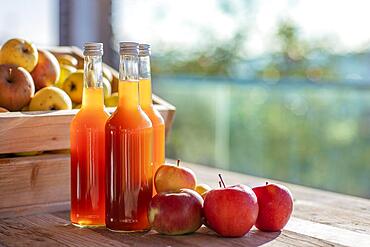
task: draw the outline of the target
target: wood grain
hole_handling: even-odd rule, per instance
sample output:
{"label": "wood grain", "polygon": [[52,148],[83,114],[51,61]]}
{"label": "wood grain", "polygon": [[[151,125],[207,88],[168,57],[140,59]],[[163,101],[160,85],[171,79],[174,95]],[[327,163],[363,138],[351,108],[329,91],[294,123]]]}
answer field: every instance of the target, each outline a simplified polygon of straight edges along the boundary
{"label": "wood grain", "polygon": [[50,154],[30,157],[10,158],[0,158],[0,217],[3,212],[3,217],[9,215],[12,210],[16,214],[20,209],[16,207],[39,204],[43,204],[53,206],[53,203],[69,201],[70,189],[70,162],[69,155],[65,154]]}
{"label": "wood grain", "polygon": [[[9,246],[20,246],[37,244],[41,246],[61,245],[66,246],[169,246],[262,246],[332,246],[335,244],[324,239],[318,239],[291,231],[287,231],[272,233],[267,233],[252,229],[248,234],[241,238],[223,238],[218,236],[212,231],[205,227],[203,227],[194,234],[182,236],[167,236],[158,234],[153,231],[145,233],[135,233],[131,234],[115,233],[109,231],[105,229],[80,229],[70,225],[68,219],[68,212],[56,214],[47,214],[12,218],[0,220],[0,243]],[[334,245],[341,246],[339,243]]]}
{"label": "wood grain", "polygon": [[[313,222],[342,228],[357,232],[370,234],[370,200],[331,192],[314,189],[264,178],[260,178],[238,173],[210,167],[187,163],[182,164],[191,168],[196,174],[199,181],[209,184],[212,188],[218,188],[218,174],[221,173],[226,183],[230,185],[241,183],[248,185],[252,187],[263,184],[265,181],[276,182],[286,185],[293,193],[295,206],[293,216],[303,219],[309,220]],[[174,161],[170,160],[168,161],[174,163]]]}
{"label": "wood grain", "polygon": [[[39,112],[16,112],[0,113],[0,154],[36,151],[43,151],[65,149],[69,149],[70,145],[69,135],[69,130],[72,119],[78,110],[60,110],[62,111]],[[155,105],[155,107],[161,114],[165,120],[166,128],[166,136],[172,126],[175,112],[175,108],[164,105]],[[107,108],[107,111],[111,113],[116,109],[114,108]]]}

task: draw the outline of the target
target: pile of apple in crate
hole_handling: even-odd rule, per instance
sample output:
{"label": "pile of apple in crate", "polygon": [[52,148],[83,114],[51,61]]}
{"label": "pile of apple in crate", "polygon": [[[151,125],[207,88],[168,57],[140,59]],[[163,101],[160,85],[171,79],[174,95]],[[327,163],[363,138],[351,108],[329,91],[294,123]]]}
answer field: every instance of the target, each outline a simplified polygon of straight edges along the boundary
{"label": "pile of apple in crate", "polygon": [[[10,39],[2,45],[0,52],[0,112],[15,111],[34,111],[57,110],[66,110],[80,107],[82,102],[83,78],[83,70],[78,69],[78,60],[73,56],[67,54],[55,55],[45,49],[39,49],[32,43],[22,39]],[[106,104],[113,107],[118,97],[116,94],[111,95],[111,83],[113,79],[111,71],[105,68],[103,71],[104,76],[103,81]]]}
{"label": "pile of apple in crate", "polygon": [[259,186],[252,189],[245,185],[226,186],[221,175],[219,174],[220,182],[219,180],[220,188],[212,189],[207,184],[197,184],[197,180],[194,173],[191,169],[179,166],[179,160],[176,166],[167,164],[160,167],[157,171],[154,178],[154,184],[158,194],[153,197],[150,203],[148,215],[149,221],[153,229],[160,233],[171,235],[188,234],[196,231],[203,224],[223,237],[242,237],[255,225],[260,231],[279,231],[287,224],[293,209],[293,200],[290,192],[284,185],[266,183],[265,185]]}

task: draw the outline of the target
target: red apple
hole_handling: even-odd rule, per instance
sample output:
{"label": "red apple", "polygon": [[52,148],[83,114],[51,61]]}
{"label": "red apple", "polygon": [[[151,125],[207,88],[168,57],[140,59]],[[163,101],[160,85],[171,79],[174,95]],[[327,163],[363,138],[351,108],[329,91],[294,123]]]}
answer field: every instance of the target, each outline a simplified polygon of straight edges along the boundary
{"label": "red apple", "polygon": [[35,85],[36,91],[44,87],[54,85],[59,79],[60,73],[60,69],[59,64],[55,56],[49,52],[48,51],[39,49],[38,52],[38,62],[36,66],[32,72],[31,73],[31,77],[32,75]]}
{"label": "red apple", "polygon": [[160,193],[154,196],[150,202],[148,216],[149,221],[153,229],[162,234],[173,235],[178,235],[191,233],[199,229],[202,224],[202,211],[203,199],[196,192],[189,189],[183,189],[179,192],[171,193]]}
{"label": "red apple", "polygon": [[261,186],[253,188],[258,200],[259,212],[257,220],[255,225],[259,230],[272,232],[273,231],[280,231],[287,223],[293,210],[293,198],[291,193],[288,188],[282,185],[276,184],[270,184],[266,183],[266,185]]}
{"label": "red apple", "polygon": [[177,166],[171,165],[163,165],[158,168],[154,178],[154,182],[157,193],[164,192],[175,192],[185,188],[194,190],[196,185],[196,178],[194,173],[191,169],[179,166],[179,159],[177,162]]}
{"label": "red apple", "polygon": [[211,190],[207,194],[204,201],[204,211],[205,221],[210,228],[223,237],[240,237],[245,235],[253,226],[258,216],[258,209],[257,198],[252,189],[244,185],[237,185],[229,187]]}
{"label": "red apple", "polygon": [[0,107],[4,107],[10,111],[16,111],[20,110],[29,103],[35,91],[33,79],[32,78],[28,71],[21,67],[18,67],[14,65],[0,65]]}

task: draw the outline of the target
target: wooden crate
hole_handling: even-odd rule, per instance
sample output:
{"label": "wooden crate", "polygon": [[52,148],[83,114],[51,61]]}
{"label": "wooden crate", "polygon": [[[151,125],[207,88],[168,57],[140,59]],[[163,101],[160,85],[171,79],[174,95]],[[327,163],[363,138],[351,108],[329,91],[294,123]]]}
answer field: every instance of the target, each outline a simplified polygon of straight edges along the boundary
{"label": "wooden crate", "polygon": [[[67,209],[69,205],[70,183],[70,156],[68,150],[70,146],[69,133],[69,128],[71,120],[78,110],[62,110],[60,111],[34,112],[14,112],[0,113],[0,217],[14,216],[14,214],[21,214],[40,211],[51,211],[63,209]],[[171,128],[176,108],[164,100],[157,96],[153,95],[153,100],[155,108],[159,110],[165,121],[166,127],[166,137]],[[83,58],[81,50],[75,47],[56,47],[48,49],[55,54],[70,54],[77,58],[79,62],[79,67],[83,66]],[[34,151],[44,151],[41,155],[18,157],[8,154],[23,152],[31,152]],[[103,65],[108,67],[112,72],[114,78],[112,83],[115,92],[117,90],[118,76],[118,72],[107,65]],[[108,112],[113,112],[115,108],[108,108]]]}

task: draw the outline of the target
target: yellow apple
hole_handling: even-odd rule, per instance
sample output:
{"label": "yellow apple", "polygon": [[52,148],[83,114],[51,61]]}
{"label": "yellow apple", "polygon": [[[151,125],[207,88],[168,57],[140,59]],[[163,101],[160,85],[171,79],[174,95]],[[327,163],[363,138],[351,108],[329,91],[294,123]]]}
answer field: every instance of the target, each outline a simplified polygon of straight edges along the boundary
{"label": "yellow apple", "polygon": [[110,83],[112,83],[113,79],[113,75],[111,71],[107,66],[103,64],[103,68],[102,73],[103,71],[103,77],[107,78]]}
{"label": "yellow apple", "polygon": [[58,61],[60,65],[66,65],[76,67],[78,64],[78,60],[74,57],[72,55],[66,54],[61,54],[63,55],[58,55],[56,56]]}
{"label": "yellow apple", "polygon": [[70,97],[74,103],[81,104],[82,102],[82,98],[84,83],[84,74],[83,70],[77,70],[77,71],[69,75],[65,80],[62,88]]}
{"label": "yellow apple", "polygon": [[116,107],[118,104],[118,92],[114,92],[116,93],[112,93],[111,96],[110,96],[106,98],[105,98],[104,102],[105,100],[105,106],[108,107]]}
{"label": "yellow apple", "polygon": [[59,80],[60,72],[60,68],[57,60],[53,54],[45,50],[39,49],[38,52],[38,62],[36,66],[32,72],[31,71],[31,75],[34,81],[36,91],[44,87],[53,85]]}
{"label": "yellow apple", "polygon": [[107,98],[111,96],[111,91],[112,91],[110,82],[109,82],[107,78],[103,77],[102,79],[103,85],[104,94],[104,98]]}
{"label": "yellow apple", "polygon": [[58,110],[63,110],[72,109],[72,104],[71,100],[67,94],[61,89],[56,87],[50,86],[49,87],[45,87],[38,91],[32,99],[29,106],[29,110],[32,111]]}
{"label": "yellow apple", "polygon": [[197,184],[195,188],[195,190],[198,194],[202,196],[205,193],[211,190],[211,187],[209,185],[205,184]]}
{"label": "yellow apple", "polygon": [[[83,70],[77,70],[77,71],[69,75],[65,80],[63,84],[62,88],[71,98],[73,102],[77,104],[81,104],[82,103],[82,99],[84,84],[84,74]],[[106,98],[110,97],[111,93],[111,86],[108,80],[109,79],[107,79],[103,77],[102,80],[103,84],[104,96]],[[91,80],[95,80],[93,77]]]}
{"label": "yellow apple", "polygon": [[82,105],[83,104],[73,104],[73,109],[80,109]]}
{"label": "yellow apple", "polygon": [[55,85],[60,88],[62,88],[65,80],[68,76],[74,72],[75,72],[78,70],[74,67],[69,65],[61,64],[60,67],[60,76],[58,81]]}
{"label": "yellow apple", "polygon": [[36,67],[38,60],[38,52],[34,44],[25,40],[21,39],[10,39],[1,47],[0,54],[0,64],[11,64],[22,67],[30,72]]}

